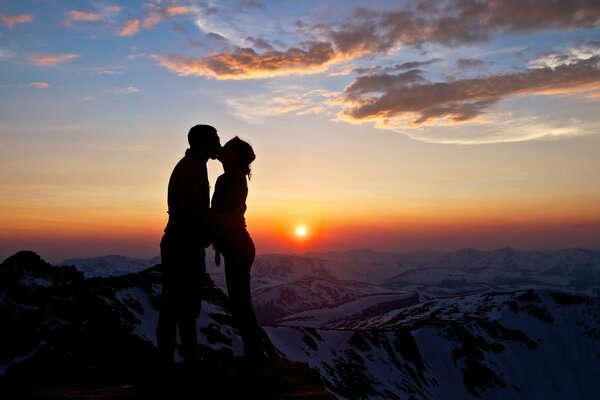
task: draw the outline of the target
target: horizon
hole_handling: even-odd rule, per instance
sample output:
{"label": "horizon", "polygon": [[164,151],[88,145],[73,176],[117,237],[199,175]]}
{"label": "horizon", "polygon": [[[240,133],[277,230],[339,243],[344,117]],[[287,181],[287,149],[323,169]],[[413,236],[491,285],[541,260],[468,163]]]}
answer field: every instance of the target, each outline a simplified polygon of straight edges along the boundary
{"label": "horizon", "polygon": [[[408,252],[426,248],[447,251],[465,248],[563,249],[568,248],[600,249],[600,111],[600,10],[585,2],[549,3],[430,1],[246,1],[151,0],[120,3],[108,1],[66,1],[50,4],[40,0],[29,0],[0,5],[0,175],[0,260],[28,248],[48,259],[87,258],[103,254],[128,254],[141,259],[159,254],[159,244],[167,218],[166,194],[169,175],[186,150],[188,128],[199,123],[216,126],[223,144],[235,135],[250,142],[256,153],[245,218],[259,254],[276,253],[289,254],[371,248],[387,252]],[[217,161],[208,161],[210,187],[223,170]]]}
{"label": "horizon", "polygon": [[[422,249],[402,251],[386,251],[369,248],[358,248],[343,250],[332,250],[296,252],[289,253],[281,252],[275,252],[257,253],[257,256],[288,256],[309,257],[313,255],[338,254],[344,254],[360,252],[370,252],[378,254],[397,255],[408,255],[418,253],[441,253],[442,257],[446,255],[459,252],[465,250],[473,250],[480,252],[487,253],[501,251],[506,249],[518,252],[531,253],[529,252],[551,253],[565,251],[575,251],[579,250],[596,252],[600,252],[600,248],[592,248],[574,247],[550,249],[537,248],[529,249],[518,248],[508,246],[496,248],[485,249],[470,247],[457,248],[450,250],[428,249]],[[123,257],[134,260],[148,261],[161,256],[157,254],[153,256],[147,257],[124,254],[107,254],[76,257],[77,256],[71,256],[55,259],[47,257],[34,250],[28,249],[23,249],[4,257],[0,257],[1,263],[8,258],[22,251],[30,251],[38,255],[44,260],[55,266],[61,266],[63,262],[70,260],[83,260],[96,258],[117,257]]]}

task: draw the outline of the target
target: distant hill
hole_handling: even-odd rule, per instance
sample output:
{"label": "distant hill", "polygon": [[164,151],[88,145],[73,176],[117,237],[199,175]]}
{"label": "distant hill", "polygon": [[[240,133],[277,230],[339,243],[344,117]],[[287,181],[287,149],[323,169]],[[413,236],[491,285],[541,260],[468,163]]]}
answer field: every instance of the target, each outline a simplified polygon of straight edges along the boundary
{"label": "distant hill", "polygon": [[[586,249],[567,249],[556,251],[520,251],[509,247],[486,252],[467,247],[457,251],[445,253],[430,251],[423,251],[407,253],[385,253],[366,249],[343,252],[309,253],[303,255],[277,254],[258,255],[252,269],[252,285],[254,305],[260,322],[271,323],[286,316],[310,310],[337,306],[362,297],[377,294],[393,293],[409,295],[417,293],[424,299],[457,294],[480,292],[491,290],[517,290],[533,288],[556,289],[595,296],[600,295],[600,252]],[[147,260],[134,259],[123,256],[112,255],[101,257],[65,260],[62,264],[74,266],[87,277],[106,277],[138,272],[160,263],[160,256]],[[226,291],[223,267],[215,266],[213,252],[207,249],[207,269],[216,286]]]}
{"label": "distant hill", "polygon": [[64,265],[73,266],[83,273],[87,278],[92,277],[103,277],[125,275],[142,271],[160,262],[160,259],[155,258],[147,260],[132,258],[120,255],[108,255],[89,258],[69,258],[56,265]]}

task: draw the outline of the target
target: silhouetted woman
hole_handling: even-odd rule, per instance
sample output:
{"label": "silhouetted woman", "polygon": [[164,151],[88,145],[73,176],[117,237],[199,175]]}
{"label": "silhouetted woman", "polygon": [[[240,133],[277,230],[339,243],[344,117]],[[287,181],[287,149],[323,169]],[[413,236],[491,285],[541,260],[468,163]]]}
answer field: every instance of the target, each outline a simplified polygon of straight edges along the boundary
{"label": "silhouetted woman", "polygon": [[261,339],[261,330],[258,325],[251,301],[250,286],[250,270],[255,257],[255,246],[247,230],[244,215],[246,208],[246,200],[248,192],[247,179],[250,175],[250,164],[256,159],[252,147],[246,142],[236,137],[224,144],[218,159],[224,167],[224,173],[218,177],[211,203],[211,209],[219,213],[224,213],[228,215],[227,222],[222,225],[216,235],[214,242],[216,251],[224,256],[226,281],[233,319],[242,339],[244,347],[244,361],[245,367],[262,369],[264,363]]}

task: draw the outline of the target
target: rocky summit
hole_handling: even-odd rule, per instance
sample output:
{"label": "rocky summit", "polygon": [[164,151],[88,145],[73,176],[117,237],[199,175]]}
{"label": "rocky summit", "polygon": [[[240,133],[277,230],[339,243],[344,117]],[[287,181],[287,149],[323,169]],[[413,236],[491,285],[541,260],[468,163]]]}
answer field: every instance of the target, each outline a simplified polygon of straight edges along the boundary
{"label": "rocky summit", "polygon": [[193,365],[179,362],[168,368],[161,367],[158,362],[154,335],[162,273],[159,265],[138,273],[114,277],[87,279],[73,267],[56,267],[45,262],[35,253],[23,251],[7,258],[0,268],[0,398],[62,399],[165,398],[182,393],[218,399],[259,398],[334,398],[324,387],[318,373],[302,363],[281,359],[275,348],[269,347],[270,359],[261,382],[250,382],[242,376],[239,356],[241,345],[227,310],[227,299],[224,293],[214,286],[207,274],[204,284],[204,300],[200,331],[202,360]]}

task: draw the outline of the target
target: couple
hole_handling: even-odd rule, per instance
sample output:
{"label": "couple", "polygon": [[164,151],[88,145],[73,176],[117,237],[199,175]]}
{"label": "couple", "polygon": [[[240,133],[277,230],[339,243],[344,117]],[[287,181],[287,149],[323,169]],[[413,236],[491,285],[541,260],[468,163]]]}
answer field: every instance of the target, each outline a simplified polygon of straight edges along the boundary
{"label": "couple", "polygon": [[[228,294],[233,320],[241,336],[244,347],[244,364],[249,368],[261,367],[264,362],[260,328],[257,323],[251,301],[250,288],[250,271],[255,255],[255,248],[252,240],[246,229],[244,216],[248,191],[247,179],[250,175],[250,165],[255,158],[252,146],[235,136],[222,147],[215,128],[208,125],[195,125],[188,133],[189,148],[174,169],[169,180],[168,193],[169,220],[161,243],[161,255],[164,272],[161,304],[157,329],[158,348],[162,361],[168,364],[173,362],[177,331],[181,340],[180,353],[186,361],[195,361],[198,357],[197,330],[196,321],[200,315],[203,280],[206,271],[205,248],[213,244],[218,254],[223,253]],[[207,159],[217,159],[223,164],[224,173],[217,179],[211,205],[209,206],[209,184],[207,172]]]}

